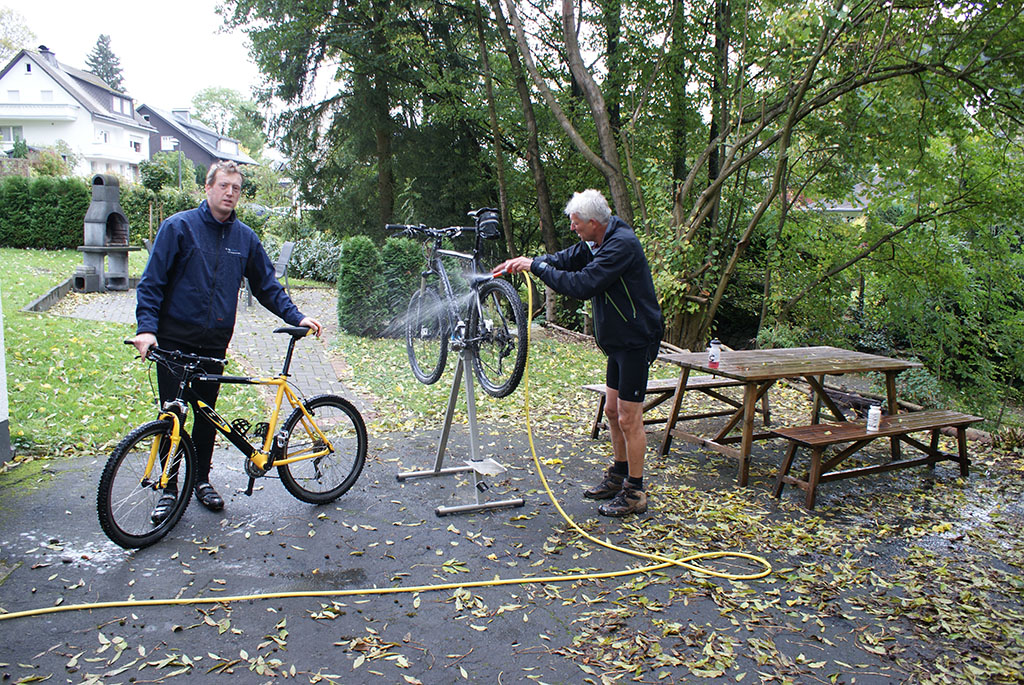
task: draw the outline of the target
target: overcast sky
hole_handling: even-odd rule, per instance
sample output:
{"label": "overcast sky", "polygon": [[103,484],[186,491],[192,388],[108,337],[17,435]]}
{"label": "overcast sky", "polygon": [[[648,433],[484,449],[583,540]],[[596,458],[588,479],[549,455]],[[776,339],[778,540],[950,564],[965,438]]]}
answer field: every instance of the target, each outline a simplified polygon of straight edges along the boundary
{"label": "overcast sky", "polygon": [[93,49],[100,34],[110,35],[112,52],[119,58],[127,93],[139,103],[163,109],[189,107],[196,92],[208,87],[229,87],[251,97],[252,87],[260,82],[258,70],[249,58],[245,35],[240,32],[220,32],[221,20],[215,11],[216,0],[31,0],[0,0],[0,6],[7,6],[20,14],[36,37],[32,47],[45,44],[66,65],[86,70],[85,58]]}

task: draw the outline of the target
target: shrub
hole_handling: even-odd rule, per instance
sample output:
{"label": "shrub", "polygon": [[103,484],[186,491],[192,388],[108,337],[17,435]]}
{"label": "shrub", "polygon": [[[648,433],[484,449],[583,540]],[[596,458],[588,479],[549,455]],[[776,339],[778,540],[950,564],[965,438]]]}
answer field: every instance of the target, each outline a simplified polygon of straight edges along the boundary
{"label": "shrub", "polygon": [[806,342],[806,332],[783,323],[779,323],[772,326],[766,326],[761,328],[757,335],[756,344],[759,349],[767,349],[797,347],[803,346]]}
{"label": "shrub", "polygon": [[384,307],[390,319],[403,315],[412,293],[418,287],[420,280],[420,273],[424,266],[424,261],[421,244],[409,238],[392,236],[386,240],[381,250],[382,274],[384,286]]}
{"label": "shrub", "polygon": [[337,306],[339,327],[352,335],[366,336],[378,334],[382,327],[383,314],[382,299],[383,281],[380,270],[380,252],[367,236],[353,236],[342,241],[337,280],[338,299]]}
{"label": "shrub", "polygon": [[314,235],[310,237],[298,240],[289,265],[289,273],[297,277],[324,282],[333,283],[337,281],[339,274],[339,267],[343,249],[341,244],[329,236],[319,235]]}

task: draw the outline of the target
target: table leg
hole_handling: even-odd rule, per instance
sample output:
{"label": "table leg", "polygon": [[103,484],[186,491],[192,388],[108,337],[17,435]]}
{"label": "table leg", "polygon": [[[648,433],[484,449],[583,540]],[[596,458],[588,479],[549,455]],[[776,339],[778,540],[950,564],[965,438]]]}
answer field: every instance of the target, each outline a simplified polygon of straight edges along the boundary
{"label": "table leg", "polygon": [[[895,379],[897,371],[885,371],[885,381],[887,401],[887,411],[890,416],[895,417],[898,413],[899,407],[896,398],[896,388]],[[891,445],[891,457],[893,461],[901,459],[901,449],[899,437],[894,437],[890,439]]]}
{"label": "table leg", "polygon": [[604,410],[606,403],[606,394],[602,392],[599,402],[594,421],[592,426],[591,435],[591,439],[597,439],[598,436]]}
{"label": "table leg", "polygon": [[[812,408],[811,424],[818,424],[820,421],[820,413],[822,402],[824,375],[816,376],[818,384],[822,389],[821,392],[814,392],[814,398]],[[807,378],[813,390],[813,383],[810,382],[813,377],[807,377]]]}
{"label": "table leg", "polygon": [[969,461],[967,449],[966,432],[966,427],[957,427],[957,436],[960,473],[961,477],[967,478],[969,474]]}
{"label": "table leg", "polygon": [[807,509],[811,510],[814,508],[816,496],[816,489],[821,476],[822,466],[821,460],[824,447],[816,447],[812,450],[810,471],[805,503]]}
{"label": "table leg", "polygon": [[789,473],[797,447],[797,442],[790,441],[786,454],[780,468],[774,488],[773,495],[775,498],[779,498],[784,485],[783,480],[785,476]]}
{"label": "table leg", "polygon": [[682,369],[676,389],[671,408],[666,423],[662,442],[658,452],[659,456],[664,456],[668,451],[671,444],[672,432],[676,424],[681,406],[683,397],[687,386],[690,369],[687,367]]}
{"label": "table leg", "polygon": [[753,438],[754,417],[756,412],[756,405],[758,397],[758,387],[756,382],[748,382],[744,386],[743,415],[740,452],[740,461],[739,482],[740,486],[746,486],[748,480],[750,455]]}

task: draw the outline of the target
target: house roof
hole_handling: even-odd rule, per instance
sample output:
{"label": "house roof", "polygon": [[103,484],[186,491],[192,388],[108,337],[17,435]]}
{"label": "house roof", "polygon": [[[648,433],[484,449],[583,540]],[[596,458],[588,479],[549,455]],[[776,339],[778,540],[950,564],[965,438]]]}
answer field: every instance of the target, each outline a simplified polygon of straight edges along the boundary
{"label": "house roof", "polygon": [[164,121],[182,136],[186,137],[216,159],[223,159],[246,164],[258,164],[258,162],[240,150],[236,153],[232,154],[218,148],[218,143],[222,140],[227,140],[238,144],[237,140],[227,136],[221,135],[201,122],[180,116],[177,112],[170,112],[145,104],[141,104],[137,111],[142,112],[143,110],[157,116]]}
{"label": "house roof", "polygon": [[[119,92],[112,88],[96,75],[69,66],[57,61],[54,54],[44,46],[40,46],[40,51],[24,49],[16,54],[0,72],[1,80],[23,56],[28,57],[63,88],[95,118],[101,119],[124,125],[137,127],[151,132],[156,130],[138,115],[128,115],[114,111],[110,105],[102,103],[89,91],[97,89],[114,96],[131,99],[129,95]],[[107,103],[113,102],[108,98]]]}

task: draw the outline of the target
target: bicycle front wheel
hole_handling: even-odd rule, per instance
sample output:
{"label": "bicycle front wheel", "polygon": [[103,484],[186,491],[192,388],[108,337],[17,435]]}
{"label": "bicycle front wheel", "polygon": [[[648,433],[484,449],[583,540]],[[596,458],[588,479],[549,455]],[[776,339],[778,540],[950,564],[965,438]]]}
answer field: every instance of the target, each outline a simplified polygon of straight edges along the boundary
{"label": "bicycle front wheel", "polygon": [[[178,523],[190,501],[196,475],[196,459],[195,450],[187,433],[180,431],[181,439],[174,454],[169,456],[172,425],[169,420],[158,420],[143,425],[130,432],[116,447],[109,458],[101,475],[97,497],[97,509],[100,525],[105,534],[119,546],[130,549],[146,547],[158,541]],[[165,464],[169,476],[168,487],[161,490],[160,481]],[[159,512],[156,506],[164,496],[173,496],[173,503],[164,502]]]}
{"label": "bicycle front wheel", "polygon": [[502,280],[491,280],[482,284],[478,293],[479,303],[470,311],[469,337],[476,342],[476,353],[473,358],[475,374],[481,386],[489,395],[500,398],[510,394],[517,388],[525,369],[527,353],[527,325],[525,308],[516,290],[509,282]]}
{"label": "bicycle front wheel", "polygon": [[287,420],[284,428],[287,438],[283,459],[299,459],[277,466],[281,481],[290,494],[302,501],[314,504],[331,503],[351,488],[358,478],[364,465],[367,449],[367,433],[361,415],[347,400],[335,395],[321,395],[307,401],[303,404],[313,418],[311,422],[299,408],[294,410]]}
{"label": "bicycle front wheel", "polygon": [[434,383],[441,377],[446,362],[448,341],[443,307],[440,297],[434,289],[424,288],[413,294],[408,308],[406,323],[406,344],[408,357],[414,375],[419,382],[429,385]]}

